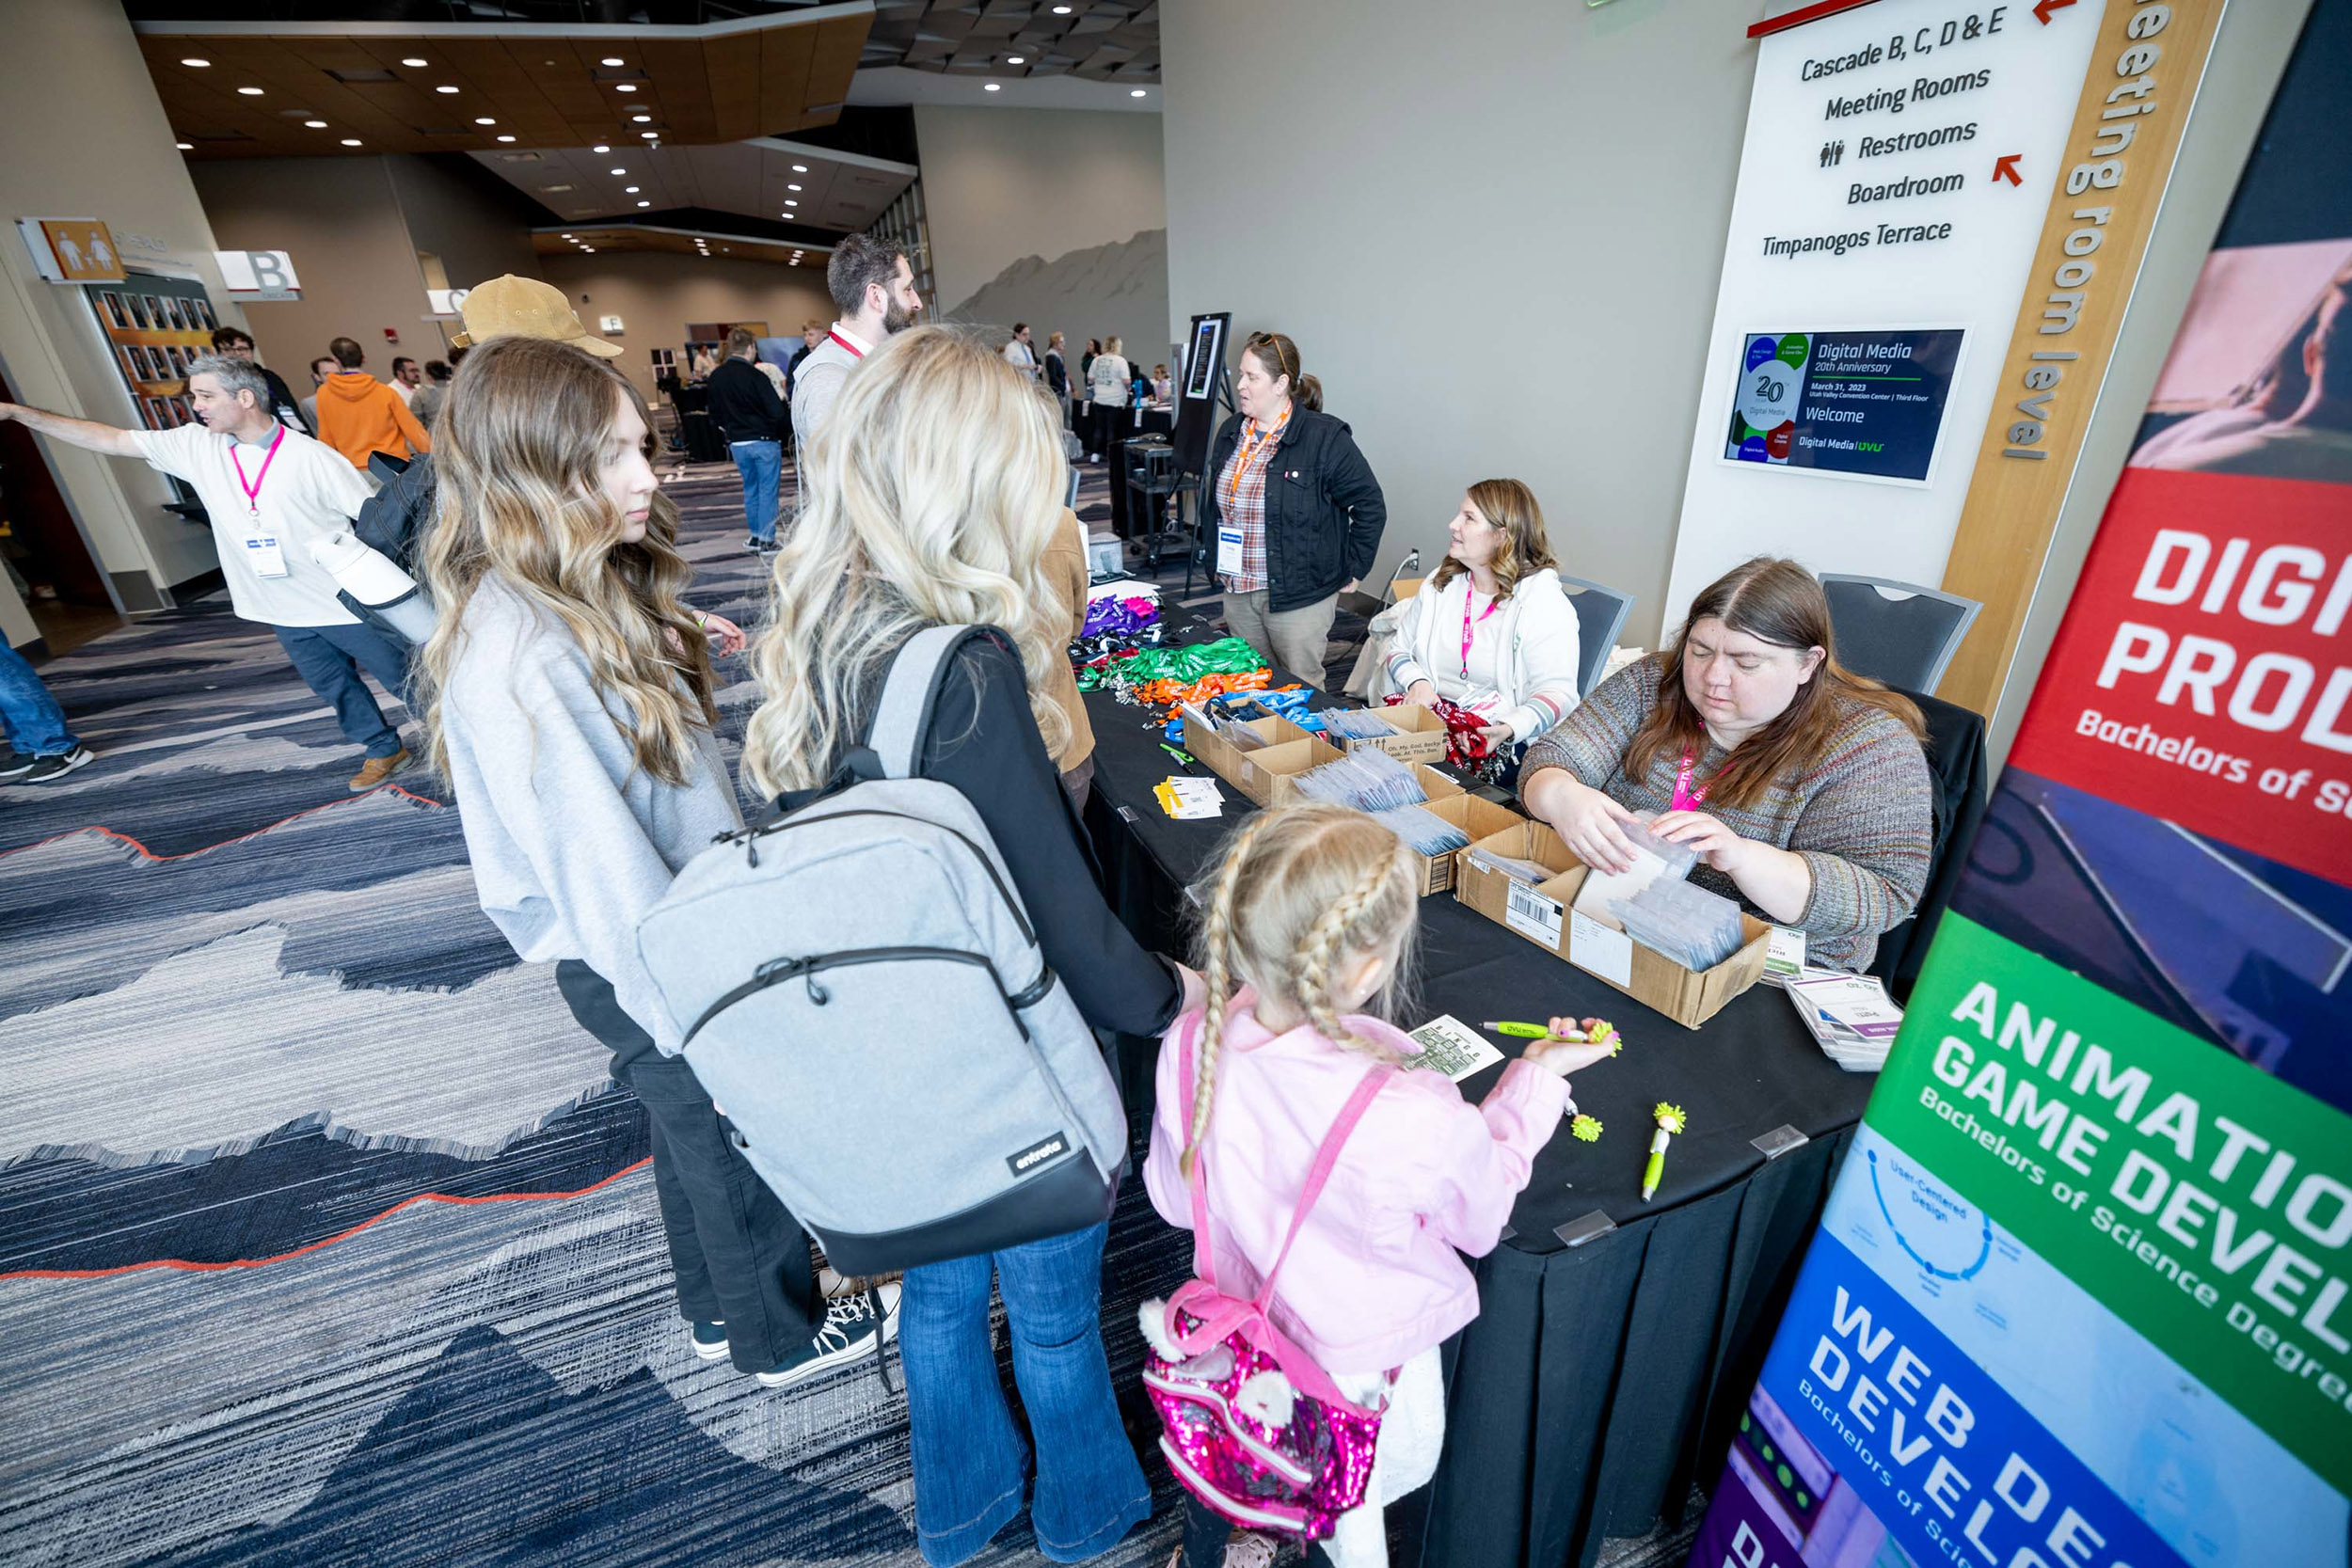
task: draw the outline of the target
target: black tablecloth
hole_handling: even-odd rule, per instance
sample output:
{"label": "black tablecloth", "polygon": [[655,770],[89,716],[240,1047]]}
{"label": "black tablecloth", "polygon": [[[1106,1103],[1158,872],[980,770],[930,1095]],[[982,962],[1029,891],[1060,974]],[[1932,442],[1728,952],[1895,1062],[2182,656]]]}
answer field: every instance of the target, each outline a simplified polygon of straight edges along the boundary
{"label": "black tablecloth", "polygon": [[[1451,1348],[1450,1433],[1430,1503],[1423,1560],[1433,1565],[1591,1563],[1604,1535],[1634,1535],[1679,1513],[1693,1479],[1711,1483],[1724,1451],[1722,1420],[1737,1416],[1842,1150],[1874,1080],[1842,1072],[1818,1050],[1777,989],[1756,986],[1698,1031],[1687,1030],[1441,894],[1422,902],[1422,1002],[1409,1022],[1448,1012],[1474,1028],[1485,1019],[1599,1014],[1616,1023],[1629,1042],[1623,1055],[1578,1075],[1576,1101],[1606,1129],[1597,1144],[1558,1135],[1538,1158],[1504,1244],[1479,1264],[1482,1315]],[[1089,819],[1114,906],[1142,940],[1176,952],[1179,892],[1249,802],[1221,781],[1228,815],[1211,821],[1173,822],[1158,807],[1151,786],[1180,768],[1143,710],[1097,692],[1086,698],[1098,746]],[[1657,1197],[1645,1205],[1638,1191],[1659,1100],[1685,1107],[1690,1131],[1675,1140]],[[1771,1161],[1750,1141],[1786,1126],[1809,1140]],[[1479,1100],[1502,1071],[1499,1065],[1463,1083],[1466,1098]],[[1149,1055],[1127,1062],[1128,1085],[1150,1085]],[[1581,1227],[1604,1232],[1571,1246]],[[1518,1042],[1488,1036],[1509,1056]],[[1197,626],[1171,640],[1200,641]]]}

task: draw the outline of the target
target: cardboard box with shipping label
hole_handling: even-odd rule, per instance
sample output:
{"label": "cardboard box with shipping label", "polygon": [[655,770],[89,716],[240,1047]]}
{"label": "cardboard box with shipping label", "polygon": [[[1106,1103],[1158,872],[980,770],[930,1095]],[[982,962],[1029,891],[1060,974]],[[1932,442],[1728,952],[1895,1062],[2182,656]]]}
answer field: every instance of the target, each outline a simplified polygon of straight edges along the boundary
{"label": "cardboard box with shipping label", "polygon": [[[1731,957],[1703,973],[1687,968],[1572,909],[1588,869],[1546,824],[1521,821],[1455,852],[1455,899],[1685,1026],[1694,1029],[1762,977],[1772,932],[1771,925],[1742,912],[1743,945]],[[1503,859],[1534,863],[1550,875],[1532,885],[1482,863],[1473,853],[1480,850]]]}
{"label": "cardboard box with shipping label", "polygon": [[1350,752],[1362,749],[1379,749],[1404,762],[1434,764],[1445,761],[1447,734],[1444,722],[1431,710],[1410,703],[1371,709],[1393,733],[1367,737],[1332,736],[1342,750]]}
{"label": "cardboard box with shipping label", "polygon": [[1237,727],[1263,742],[1251,749],[1187,715],[1185,726],[1186,750],[1260,808],[1276,802],[1277,780],[1340,759],[1341,754],[1325,740],[1284,718],[1249,721]]}
{"label": "cardboard box with shipping label", "polygon": [[[1434,816],[1465,832],[1472,844],[1504,832],[1526,821],[1516,812],[1474,794],[1459,793],[1433,801],[1425,808]],[[1446,892],[1455,884],[1458,858],[1466,851],[1458,849],[1434,856],[1413,853],[1420,889],[1423,895]]]}

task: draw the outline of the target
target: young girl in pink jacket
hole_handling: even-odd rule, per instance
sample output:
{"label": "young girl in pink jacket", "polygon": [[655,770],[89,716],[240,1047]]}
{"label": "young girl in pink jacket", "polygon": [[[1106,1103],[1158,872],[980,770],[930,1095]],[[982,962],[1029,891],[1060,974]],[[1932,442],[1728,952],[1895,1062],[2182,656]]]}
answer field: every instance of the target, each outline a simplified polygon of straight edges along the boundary
{"label": "young girl in pink jacket", "polygon": [[[1490,1251],[1566,1104],[1565,1075],[1607,1054],[1610,1047],[1535,1042],[1474,1108],[1442,1073],[1410,1069],[1420,1046],[1382,1018],[1403,988],[1417,925],[1418,889],[1401,841],[1368,816],[1338,805],[1307,804],[1256,815],[1232,836],[1200,893],[1206,1014],[1180,1016],[1162,1044],[1147,1185],[1158,1212],[1174,1226],[1192,1227],[1187,1175],[1202,1165],[1217,1288],[1231,1295],[1253,1295],[1278,1254],[1319,1146],[1370,1067],[1386,1061],[1406,1068],[1370,1101],[1283,1264],[1271,1322],[1326,1370],[1346,1399],[1387,1405],[1367,1498],[1317,1550],[1348,1568],[1386,1562],[1380,1511],[1433,1474],[1444,1429],[1437,1347],[1477,1315],[1476,1284],[1462,1257]],[[1228,1544],[1232,1526],[1188,1495],[1183,1568],[1259,1568],[1273,1557],[1272,1540],[1248,1534]],[[1179,1039],[1196,1022],[1194,1121],[1184,1126]]]}

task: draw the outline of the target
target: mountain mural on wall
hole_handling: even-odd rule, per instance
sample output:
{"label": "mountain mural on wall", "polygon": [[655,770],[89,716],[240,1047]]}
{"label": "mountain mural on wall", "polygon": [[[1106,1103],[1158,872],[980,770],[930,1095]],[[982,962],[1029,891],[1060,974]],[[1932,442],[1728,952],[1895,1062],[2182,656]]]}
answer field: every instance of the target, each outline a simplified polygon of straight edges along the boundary
{"label": "mountain mural on wall", "polygon": [[1013,262],[946,315],[948,322],[1009,330],[1014,322],[1027,322],[1040,353],[1052,330],[1065,332],[1076,373],[1075,354],[1089,339],[1117,334],[1125,340],[1130,359],[1139,359],[1147,369],[1168,353],[1167,230],[1141,230],[1127,240],[1072,251],[1051,261],[1032,254]]}

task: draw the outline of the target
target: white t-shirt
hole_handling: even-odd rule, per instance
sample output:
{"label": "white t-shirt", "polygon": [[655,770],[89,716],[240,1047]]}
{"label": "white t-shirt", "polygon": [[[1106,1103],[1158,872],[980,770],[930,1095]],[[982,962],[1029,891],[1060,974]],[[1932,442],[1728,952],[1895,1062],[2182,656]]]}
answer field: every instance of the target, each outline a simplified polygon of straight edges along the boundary
{"label": "white t-shirt", "polygon": [[1107,353],[1098,356],[1089,368],[1089,378],[1094,404],[1123,408],[1128,404],[1132,374],[1131,368],[1123,356]]}
{"label": "white t-shirt", "polygon": [[[285,426],[277,453],[262,472],[268,444],[246,445],[195,423],[169,430],[134,433],[148,465],[189,483],[208,514],[234,611],[241,618],[274,626],[294,627],[357,624],[336,598],[334,579],[311,556],[311,547],[331,533],[346,529],[372,493],[367,481],[339,451]],[[278,540],[288,575],[264,578],[255,571],[245,540],[257,530]],[[259,522],[254,522],[244,485],[259,477]]]}

